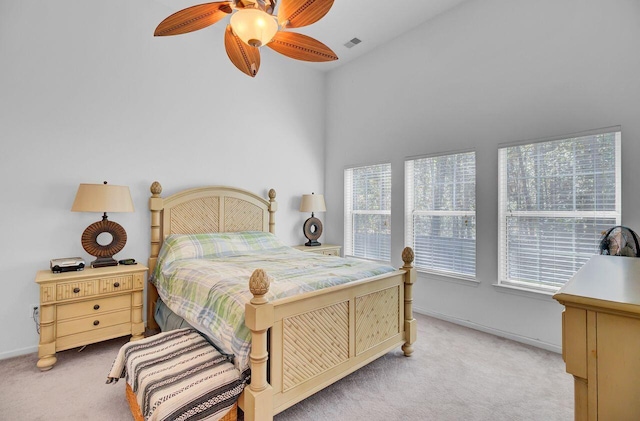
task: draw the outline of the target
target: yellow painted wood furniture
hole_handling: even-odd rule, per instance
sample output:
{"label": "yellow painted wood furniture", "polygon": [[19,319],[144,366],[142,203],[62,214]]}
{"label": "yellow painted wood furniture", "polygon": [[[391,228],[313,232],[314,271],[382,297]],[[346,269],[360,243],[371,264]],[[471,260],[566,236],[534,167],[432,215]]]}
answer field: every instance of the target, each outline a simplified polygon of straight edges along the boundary
{"label": "yellow painted wood furniture", "polygon": [[341,256],[341,246],[337,245],[327,244],[323,244],[319,246],[304,246],[306,245],[294,246],[293,248],[303,251],[317,253],[325,255],[337,256]]}
{"label": "yellow painted wood furniture", "polygon": [[77,272],[53,273],[49,270],[38,271],[35,280],[40,286],[40,339],[38,351],[39,360],[37,366],[43,371],[51,369],[56,362],[56,352],[126,335],[132,335],[131,340],[141,339],[144,333],[143,312],[143,291],[147,267],[137,264],[85,269]]}
{"label": "yellow painted wood furniture", "polygon": [[[390,273],[270,302],[264,297],[269,287],[268,275],[261,269],[256,269],[247,284],[254,297],[245,306],[245,324],[252,332],[252,345],[250,354],[251,382],[239,398],[238,405],[244,412],[244,420],[249,421],[272,420],[275,415],[388,352],[401,346],[405,356],[411,355],[416,337],[416,323],[412,311],[412,286],[416,279],[413,250],[407,247],[403,252],[404,267]],[[258,230],[275,233],[276,192],[270,189],[268,201],[251,192],[230,187],[216,186],[188,189],[163,198],[161,185],[155,181],[151,187],[150,209],[151,213],[151,253],[148,266],[154,268],[163,239],[169,234],[183,234]],[[158,329],[153,316],[158,293],[154,285],[147,283],[148,327]]]}
{"label": "yellow painted wood furniture", "polygon": [[591,258],[554,297],[566,307],[563,313],[563,354],[567,372],[574,376],[575,398],[575,420],[640,420],[640,258],[597,255]]}

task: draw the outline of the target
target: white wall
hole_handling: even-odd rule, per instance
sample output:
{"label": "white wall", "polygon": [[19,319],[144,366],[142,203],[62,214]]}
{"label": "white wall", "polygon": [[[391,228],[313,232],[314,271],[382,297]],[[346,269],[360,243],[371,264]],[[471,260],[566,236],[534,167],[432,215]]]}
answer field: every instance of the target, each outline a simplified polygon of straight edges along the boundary
{"label": "white wall", "polygon": [[405,157],[473,148],[477,154],[477,285],[421,275],[415,288],[414,307],[420,311],[558,351],[561,343],[561,306],[549,297],[515,292],[492,286],[497,280],[497,146],[501,143],[554,136],[617,125],[622,126],[623,224],[640,231],[640,141],[640,3],[636,0],[478,0],[467,2],[328,75],[326,191],[328,209],[325,219],[327,242],[343,243],[343,169],[348,166],[385,162],[392,163],[392,254],[398,266],[403,245],[403,166]]}
{"label": "white wall", "polygon": [[421,276],[416,287],[415,305],[419,310],[554,349],[560,345],[560,306],[547,297],[508,293],[492,286],[497,277],[497,144],[550,136],[621,124],[623,135],[623,223],[640,231],[640,195],[635,181],[640,179],[640,119],[640,3],[635,0],[564,0],[554,1],[472,0],[352,63],[329,73],[327,90],[323,75],[269,50],[262,53],[262,67],[255,80],[243,75],[227,59],[223,45],[223,23],[192,34],[163,38],[151,37],[156,24],[174,11],[158,0],[127,1],[65,0],[56,2],[0,0],[0,229],[4,240],[0,248],[2,270],[0,358],[36,350],[38,337],[28,316],[30,304],[38,302],[35,271],[47,268],[50,258],[79,255],[91,259],[80,246],[80,233],[100,216],[69,212],[79,182],[129,184],[137,211],[132,214],[114,214],[109,218],[123,225],[130,239],[118,257],[132,257],[144,263],[149,253],[148,187],[155,179],[163,183],[166,193],[205,183],[234,185],[262,193],[273,187],[279,192],[278,233],[290,245],[302,242],[300,226],[307,216],[296,211],[301,193],[324,190],[329,212],[323,215],[326,242],[342,244],[342,170],[349,165],[392,161],[394,201],[392,224],[394,265],[399,265],[403,239],[403,163],[406,156],[473,148],[477,151],[478,286]]}
{"label": "white wall", "polygon": [[302,244],[301,226],[307,216],[297,211],[301,194],[323,190],[324,163],[325,75],[267,49],[262,52],[262,66],[255,80],[237,70],[226,57],[223,40],[224,22],[192,34],[162,38],[152,37],[156,25],[175,10],[153,0],[66,0],[51,2],[32,0],[0,0],[0,231],[3,237],[0,247],[2,293],[0,297],[0,358],[37,350],[38,337],[29,315],[29,305],[40,300],[34,279],[37,269],[47,269],[51,258],[77,256],[93,260],[81,247],[80,237],[85,227],[101,218],[98,214],[71,213],[70,208],[79,183],[99,183],[103,181],[130,186],[136,210],[133,214],[110,214],[110,219],[121,224],[128,233],[128,243],[116,258],[132,257],[145,264],[149,251],[148,187],[155,179],[161,182],[167,195],[184,188],[209,184],[232,185],[267,195],[268,188],[275,188],[278,194],[277,232],[288,244]]}

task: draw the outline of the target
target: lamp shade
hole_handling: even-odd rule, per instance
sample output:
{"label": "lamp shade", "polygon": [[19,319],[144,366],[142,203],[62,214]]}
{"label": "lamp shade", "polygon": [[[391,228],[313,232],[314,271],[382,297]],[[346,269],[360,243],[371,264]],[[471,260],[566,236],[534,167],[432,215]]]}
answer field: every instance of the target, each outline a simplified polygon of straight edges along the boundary
{"label": "lamp shade", "polygon": [[230,23],[234,33],[245,43],[254,47],[259,47],[266,44],[272,40],[278,30],[278,25],[274,17],[259,9],[246,8],[237,11],[231,16]]}
{"label": "lamp shade", "polygon": [[324,199],[324,195],[317,195],[313,194],[306,194],[302,196],[300,208],[300,212],[325,212],[326,208]]}
{"label": "lamp shade", "polygon": [[71,210],[75,212],[133,212],[134,210],[132,199],[128,186],[110,185],[106,184],[80,184],[75,197]]}

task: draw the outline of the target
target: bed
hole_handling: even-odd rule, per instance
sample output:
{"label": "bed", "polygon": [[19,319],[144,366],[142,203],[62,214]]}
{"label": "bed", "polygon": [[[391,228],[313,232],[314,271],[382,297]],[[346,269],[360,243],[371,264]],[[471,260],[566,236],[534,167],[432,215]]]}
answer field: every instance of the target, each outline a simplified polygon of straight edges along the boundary
{"label": "bed", "polygon": [[[416,277],[413,265],[413,251],[407,247],[402,252],[403,267],[360,279],[280,298],[275,293],[277,285],[271,285],[270,266],[277,258],[271,256],[249,274],[245,281],[250,293],[244,308],[243,318],[250,338],[247,361],[252,380],[240,396],[237,404],[244,412],[245,420],[270,420],[275,415],[392,350],[401,347],[405,356],[411,355],[416,337],[416,323],[412,313],[412,285]],[[222,186],[210,186],[185,190],[162,198],[162,186],[156,181],[151,186],[150,210],[151,214],[151,250],[148,267],[164,266],[164,240],[218,233],[255,233],[262,240],[271,241],[268,235],[259,236],[259,232],[275,234],[276,192],[270,189],[267,200],[246,190]],[[159,294],[155,285],[150,281],[147,286],[147,324],[150,329],[159,329],[154,317]],[[295,251],[306,257],[316,254]],[[202,332],[213,337],[217,332]],[[199,330],[208,328],[194,324]],[[331,259],[341,258],[322,256]]]}

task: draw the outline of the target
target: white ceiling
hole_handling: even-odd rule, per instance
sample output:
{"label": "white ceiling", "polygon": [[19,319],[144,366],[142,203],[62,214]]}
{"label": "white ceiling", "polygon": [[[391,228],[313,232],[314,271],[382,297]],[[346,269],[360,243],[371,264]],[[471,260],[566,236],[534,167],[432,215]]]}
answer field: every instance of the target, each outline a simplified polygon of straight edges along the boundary
{"label": "white ceiling", "polygon": [[[330,47],[340,57],[337,61],[325,63],[305,63],[316,69],[323,71],[331,70],[356,58],[444,12],[457,6],[466,0],[417,0],[406,2],[387,0],[335,0],[331,10],[319,21],[309,26],[294,30],[315,38]],[[187,7],[207,2],[195,0],[155,0],[166,5],[172,13]],[[353,38],[359,38],[362,42],[349,49],[343,45]],[[223,20],[215,25],[226,25],[227,21]],[[279,4],[287,0],[278,0]]]}

